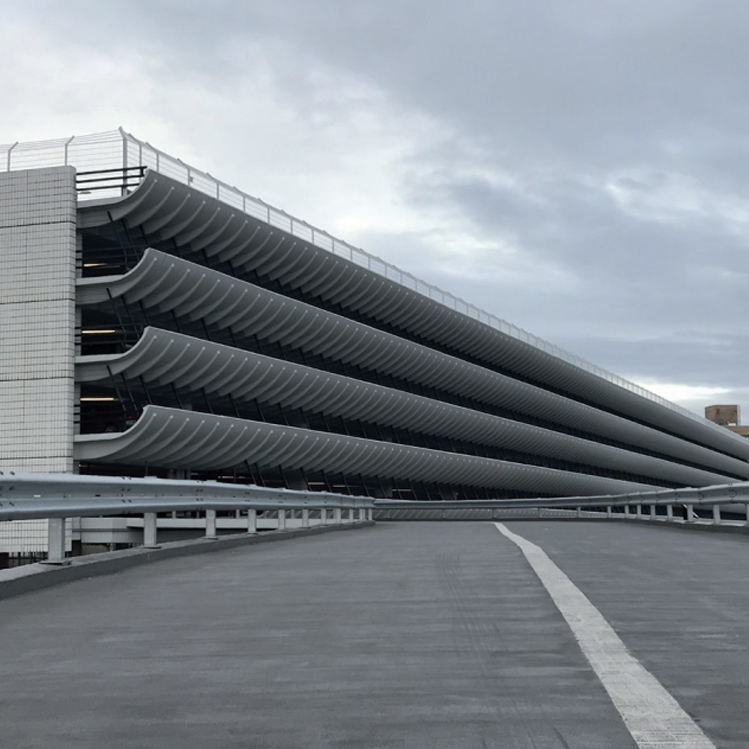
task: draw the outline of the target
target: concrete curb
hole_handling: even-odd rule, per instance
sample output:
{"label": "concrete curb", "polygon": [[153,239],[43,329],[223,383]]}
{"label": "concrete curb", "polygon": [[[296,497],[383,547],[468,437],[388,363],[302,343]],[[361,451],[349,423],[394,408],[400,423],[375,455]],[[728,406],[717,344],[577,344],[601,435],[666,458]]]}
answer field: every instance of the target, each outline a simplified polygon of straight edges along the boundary
{"label": "concrete curb", "polygon": [[235,547],[287,540],[337,531],[360,529],[375,526],[375,521],[364,521],[350,524],[321,526],[280,531],[266,531],[256,534],[233,534],[211,539],[204,538],[167,543],[155,548],[136,548],[72,558],[63,565],[52,565],[37,563],[0,571],[0,600],[80,579],[95,577],[117,573],[133,567],[183,556],[221,551]]}

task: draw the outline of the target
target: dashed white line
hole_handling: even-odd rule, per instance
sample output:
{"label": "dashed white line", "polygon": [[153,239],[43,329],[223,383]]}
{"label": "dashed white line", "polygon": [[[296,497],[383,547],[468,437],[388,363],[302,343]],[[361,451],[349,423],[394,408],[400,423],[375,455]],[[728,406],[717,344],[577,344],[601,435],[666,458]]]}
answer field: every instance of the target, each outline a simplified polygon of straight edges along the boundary
{"label": "dashed white line", "polygon": [[659,681],[632,656],[616,633],[601,614],[540,547],[513,533],[501,523],[494,523],[498,530],[521,549],[570,627],[584,654],[602,683],[636,743],[642,749],[717,749]]}

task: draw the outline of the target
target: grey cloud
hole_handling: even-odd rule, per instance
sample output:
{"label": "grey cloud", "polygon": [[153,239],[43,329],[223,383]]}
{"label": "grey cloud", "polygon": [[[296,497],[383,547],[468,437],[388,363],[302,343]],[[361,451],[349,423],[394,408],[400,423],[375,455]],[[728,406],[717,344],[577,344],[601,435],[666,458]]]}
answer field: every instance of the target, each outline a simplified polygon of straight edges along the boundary
{"label": "grey cloud", "polygon": [[[746,368],[744,360],[749,217],[734,216],[749,199],[749,95],[748,4],[739,0],[711,3],[701,0],[620,0],[603,4],[595,0],[435,3],[412,0],[229,1],[137,0],[120,4],[70,0],[63,6],[50,0],[16,3],[18,16],[79,44],[110,45],[114,28],[127,31],[113,37],[153,62],[162,83],[194,78],[247,108],[247,116],[264,116],[232,90],[243,77],[253,75],[252,61],[263,60],[281,95],[306,118],[321,109],[332,121],[351,105],[333,81],[325,92],[308,77],[311,62],[323,64],[383,93],[381,118],[398,108],[421,112],[446,128],[442,142],[419,144],[399,165],[401,196],[416,211],[457,216],[460,230],[468,232],[476,248],[452,263],[433,235],[379,232],[360,235],[358,244],[424,274],[446,288],[618,372],[698,384],[729,383],[737,394]],[[681,182],[708,206],[699,210],[657,203]],[[635,206],[619,205],[605,186],[612,179],[632,196]],[[470,270],[476,273],[453,273],[456,263]]]}

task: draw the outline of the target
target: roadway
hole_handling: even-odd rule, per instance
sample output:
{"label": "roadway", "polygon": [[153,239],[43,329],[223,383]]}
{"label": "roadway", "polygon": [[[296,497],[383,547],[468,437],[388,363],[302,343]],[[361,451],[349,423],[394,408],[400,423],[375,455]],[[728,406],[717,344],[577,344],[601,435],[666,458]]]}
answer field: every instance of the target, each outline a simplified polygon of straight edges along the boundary
{"label": "roadway", "polygon": [[[489,522],[396,523],[158,562],[113,575],[77,581],[0,602],[0,746],[18,749],[176,747],[359,748],[633,749],[638,746],[547,590],[516,544]],[[509,530],[540,546],[608,621],[636,659],[660,682],[717,748],[736,749],[749,747],[749,537],[623,523],[517,521],[504,523]],[[651,718],[657,726],[659,705],[655,699]]]}

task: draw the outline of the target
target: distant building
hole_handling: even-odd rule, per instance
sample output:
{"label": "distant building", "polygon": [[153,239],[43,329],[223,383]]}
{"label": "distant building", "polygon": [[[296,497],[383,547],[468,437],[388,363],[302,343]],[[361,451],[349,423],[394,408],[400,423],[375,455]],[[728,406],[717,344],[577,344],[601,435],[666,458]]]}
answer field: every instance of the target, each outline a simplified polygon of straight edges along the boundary
{"label": "distant building", "polygon": [[743,437],[749,438],[749,426],[741,426],[740,406],[736,405],[712,405],[705,408],[705,418],[712,422],[724,427],[737,434]]}
{"label": "distant building", "polygon": [[[202,478],[394,498],[443,499],[596,495],[661,487],[700,486],[749,479],[749,443],[699,417],[223,183],[121,131],[97,135],[0,147],[0,294],[0,471],[47,471]],[[0,552],[41,549],[47,541],[42,530],[19,533],[19,524],[0,524]]]}

